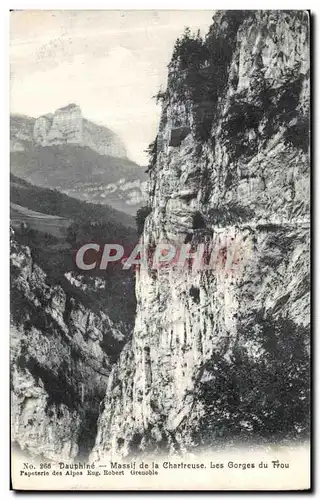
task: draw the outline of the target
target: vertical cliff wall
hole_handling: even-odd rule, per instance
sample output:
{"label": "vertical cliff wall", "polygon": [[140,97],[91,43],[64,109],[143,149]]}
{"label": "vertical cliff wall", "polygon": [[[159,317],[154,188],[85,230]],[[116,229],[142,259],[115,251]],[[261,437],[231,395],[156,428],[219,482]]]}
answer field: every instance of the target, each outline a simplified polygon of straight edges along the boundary
{"label": "vertical cliff wall", "polygon": [[170,266],[154,271],[138,271],[136,290],[138,306],[133,339],[125,348],[110,375],[92,458],[96,460],[145,452],[183,452],[200,449],[233,439],[258,441],[299,438],[306,435],[308,428],[309,220],[309,23],[308,13],[279,11],[217,12],[205,41],[187,32],[176,44],[169,70],[167,90],[159,97],[163,100],[162,116],[150,166],[149,201],[151,212],[146,219],[141,240],[146,249],[153,248],[159,242],[190,243],[194,249],[200,241],[213,247],[219,243],[223,251],[237,256],[230,269],[220,265],[208,271],[194,272]]}

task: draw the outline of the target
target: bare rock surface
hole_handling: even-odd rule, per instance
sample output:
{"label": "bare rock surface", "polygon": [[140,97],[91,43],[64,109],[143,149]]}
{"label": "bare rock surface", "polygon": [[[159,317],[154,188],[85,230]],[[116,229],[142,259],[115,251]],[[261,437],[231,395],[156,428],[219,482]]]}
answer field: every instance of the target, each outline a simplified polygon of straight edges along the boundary
{"label": "bare rock surface", "polygon": [[[113,351],[124,342],[124,335],[118,326],[104,312],[94,312],[84,304],[72,297],[58,285],[48,284],[46,274],[34,261],[29,247],[19,244],[13,234],[11,246],[11,383],[12,439],[23,451],[32,455],[54,460],[71,460],[77,457],[86,457],[94,442],[99,407],[105,391],[108,377],[113,361]],[[110,346],[110,354],[105,348],[106,344]]]}

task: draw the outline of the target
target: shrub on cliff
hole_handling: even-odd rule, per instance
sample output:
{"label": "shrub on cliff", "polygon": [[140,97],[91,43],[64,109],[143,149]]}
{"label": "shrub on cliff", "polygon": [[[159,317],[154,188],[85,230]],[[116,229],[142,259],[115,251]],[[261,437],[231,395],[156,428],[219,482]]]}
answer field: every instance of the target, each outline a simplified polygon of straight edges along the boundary
{"label": "shrub on cliff", "polygon": [[224,30],[219,28],[215,22],[205,39],[201,39],[200,32],[193,34],[187,27],[182,37],[176,41],[171,62],[172,67],[178,66],[178,70],[184,76],[178,75],[172,77],[170,84],[177,98],[183,100],[187,97],[193,101],[194,120],[196,137],[201,141],[205,141],[209,139],[219,97],[222,95],[227,83],[231,60],[236,41],[237,30],[243,20],[244,14],[237,11],[230,11],[223,16],[220,24],[227,26]]}
{"label": "shrub on cliff", "polygon": [[204,50],[204,42],[201,37],[199,29],[196,34],[192,34],[190,28],[186,27],[182,37],[177,39],[174,47],[172,61],[179,60],[180,68],[185,69],[189,68],[191,65],[195,65],[199,66],[205,59],[206,54]]}
{"label": "shrub on cliff", "polygon": [[309,145],[310,139],[309,140],[310,130],[310,121],[309,116],[304,116],[300,115],[298,119],[297,123],[287,128],[284,135],[284,139],[286,144],[291,146],[302,150],[303,152],[308,153],[309,149]]}

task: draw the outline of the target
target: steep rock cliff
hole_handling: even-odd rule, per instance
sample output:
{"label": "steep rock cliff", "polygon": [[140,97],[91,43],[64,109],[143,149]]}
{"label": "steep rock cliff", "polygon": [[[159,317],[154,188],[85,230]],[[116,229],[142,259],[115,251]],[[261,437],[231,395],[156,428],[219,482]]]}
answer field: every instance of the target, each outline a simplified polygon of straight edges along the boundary
{"label": "steep rock cliff", "polygon": [[308,431],[309,253],[309,24],[308,13],[280,11],[217,12],[205,41],[186,33],[176,44],[169,70],[167,91],[161,96],[163,103],[161,120],[150,167],[149,202],[151,212],[146,219],[141,242],[147,250],[161,242],[180,243],[189,242],[194,250],[200,242],[220,251],[214,269],[197,271],[168,266],[154,271],[137,271],[137,314],[133,338],[126,346],[110,375],[92,459],[97,460],[142,453],[195,451],[237,439],[256,441],[303,438]]}

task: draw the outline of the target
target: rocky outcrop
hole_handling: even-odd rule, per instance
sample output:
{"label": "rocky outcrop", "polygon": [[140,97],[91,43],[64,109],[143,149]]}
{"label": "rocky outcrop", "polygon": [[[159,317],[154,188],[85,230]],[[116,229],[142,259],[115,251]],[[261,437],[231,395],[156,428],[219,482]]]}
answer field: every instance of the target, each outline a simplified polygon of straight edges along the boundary
{"label": "rocky outcrop", "polygon": [[298,11],[228,11],[215,14],[213,23],[204,41],[187,33],[176,45],[169,69],[168,86],[165,92],[154,161],[150,167],[149,200],[151,212],[146,219],[141,242],[147,250],[162,242],[178,244],[189,242],[194,251],[200,242],[218,251],[214,268],[198,271],[170,266],[151,271],[138,270],[136,279],[137,313],[133,338],[123,351],[117,364],[111,371],[91,460],[102,460],[139,454],[194,452],[234,440],[260,442],[304,438],[308,432],[309,320],[309,15]]}
{"label": "rocky outcrop", "polygon": [[70,104],[60,108],[53,114],[49,114],[41,116],[35,120],[33,134],[33,138],[36,145],[47,146],[66,144],[76,144],[82,146],[87,146],[98,153],[104,155],[122,158],[126,158],[126,151],[124,145],[117,135],[106,127],[97,125],[83,118],[81,110],[79,106],[75,104]]}
{"label": "rocky outcrop", "polygon": [[124,341],[124,335],[116,324],[103,312],[95,312],[63,290],[61,286],[48,284],[46,273],[33,261],[29,247],[21,245],[13,235],[11,249],[11,381],[12,440],[26,452],[34,456],[41,456],[54,460],[71,460],[78,456],[85,458],[93,444],[99,407],[106,388],[107,379],[117,348],[119,353]]}
{"label": "rocky outcrop", "polygon": [[15,114],[10,116],[10,151],[12,152],[23,151],[29,147],[32,143],[32,138],[35,119],[24,115]]}

